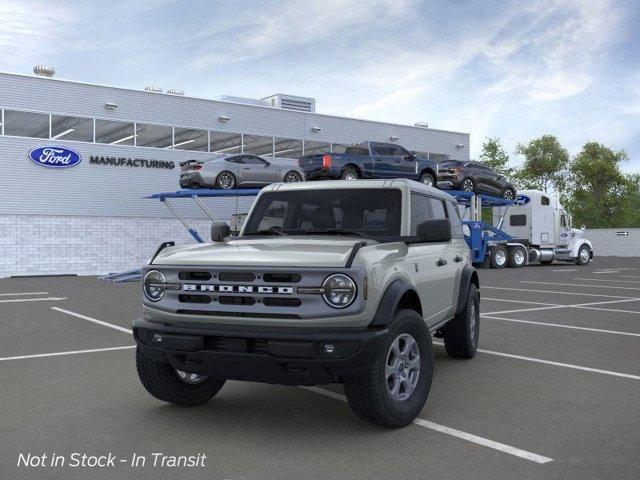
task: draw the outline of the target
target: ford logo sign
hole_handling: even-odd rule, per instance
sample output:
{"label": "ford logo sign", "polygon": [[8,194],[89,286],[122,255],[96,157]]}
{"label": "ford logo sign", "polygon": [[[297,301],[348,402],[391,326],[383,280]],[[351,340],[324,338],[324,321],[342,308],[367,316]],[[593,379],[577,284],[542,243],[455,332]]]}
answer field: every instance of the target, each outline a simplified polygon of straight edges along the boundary
{"label": "ford logo sign", "polygon": [[528,203],[529,203],[530,199],[528,196],[524,195],[518,195],[514,201],[516,205],[524,205]]}
{"label": "ford logo sign", "polygon": [[81,162],[82,156],[74,150],[62,147],[40,147],[29,151],[29,159],[33,162],[44,167],[55,168],[65,168],[74,166]]}

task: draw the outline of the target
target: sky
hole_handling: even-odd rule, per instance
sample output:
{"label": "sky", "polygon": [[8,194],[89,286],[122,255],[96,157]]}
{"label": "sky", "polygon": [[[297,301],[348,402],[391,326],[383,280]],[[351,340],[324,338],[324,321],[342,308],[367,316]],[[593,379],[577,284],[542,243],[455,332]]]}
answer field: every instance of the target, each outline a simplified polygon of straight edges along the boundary
{"label": "sky", "polygon": [[279,92],[316,98],[317,112],[404,124],[427,122],[430,127],[471,133],[471,157],[479,156],[484,138],[499,137],[516,164],[523,160],[513,153],[517,145],[543,134],[554,134],[573,155],[588,141],[598,141],[630,155],[622,169],[640,173],[640,28],[640,0],[473,1],[353,0],[194,1],[144,0],[116,1],[0,0],[0,71],[29,74],[36,63],[55,66],[58,78],[140,89],[149,84],[184,90],[187,95],[208,98],[230,95],[260,98]]}

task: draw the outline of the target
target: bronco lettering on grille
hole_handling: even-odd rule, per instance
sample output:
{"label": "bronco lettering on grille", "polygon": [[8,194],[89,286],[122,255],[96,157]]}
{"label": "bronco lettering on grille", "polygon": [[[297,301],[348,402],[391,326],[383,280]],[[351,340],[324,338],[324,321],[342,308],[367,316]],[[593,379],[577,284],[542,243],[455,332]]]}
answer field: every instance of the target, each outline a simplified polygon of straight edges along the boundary
{"label": "bronco lettering on grille", "polygon": [[182,284],[182,290],[196,292],[208,292],[231,293],[265,294],[282,294],[286,295],[294,293],[293,287],[287,286],[264,286],[242,285],[228,285],[206,284]]}

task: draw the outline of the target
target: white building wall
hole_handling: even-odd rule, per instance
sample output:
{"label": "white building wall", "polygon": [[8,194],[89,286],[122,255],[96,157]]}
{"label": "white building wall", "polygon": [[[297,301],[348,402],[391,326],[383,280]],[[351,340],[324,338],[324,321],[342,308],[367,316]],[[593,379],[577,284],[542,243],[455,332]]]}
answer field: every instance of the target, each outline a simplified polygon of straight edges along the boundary
{"label": "white building wall", "polygon": [[589,229],[585,231],[584,237],[592,242],[595,257],[602,256],[631,257],[640,257],[640,228],[621,228],[617,229]]}
{"label": "white building wall", "polygon": [[[0,215],[0,277],[19,275],[46,275],[63,274],[98,275],[135,269],[144,265],[163,241],[174,241],[178,244],[196,243],[177,220],[165,218],[110,217],[31,215]],[[206,240],[209,236],[210,221],[196,220],[191,223]]]}

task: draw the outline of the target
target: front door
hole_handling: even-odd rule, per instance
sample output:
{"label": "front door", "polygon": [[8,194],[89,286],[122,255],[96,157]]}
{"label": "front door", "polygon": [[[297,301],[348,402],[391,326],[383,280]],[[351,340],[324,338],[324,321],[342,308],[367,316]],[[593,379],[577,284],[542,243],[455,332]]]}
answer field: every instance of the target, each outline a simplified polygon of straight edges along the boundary
{"label": "front door", "polygon": [[275,167],[269,162],[257,156],[248,155],[243,157],[243,163],[240,167],[243,181],[244,184],[267,184],[275,182]]}

